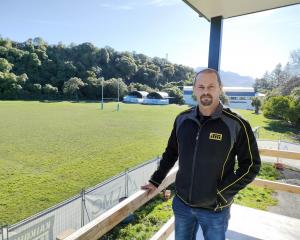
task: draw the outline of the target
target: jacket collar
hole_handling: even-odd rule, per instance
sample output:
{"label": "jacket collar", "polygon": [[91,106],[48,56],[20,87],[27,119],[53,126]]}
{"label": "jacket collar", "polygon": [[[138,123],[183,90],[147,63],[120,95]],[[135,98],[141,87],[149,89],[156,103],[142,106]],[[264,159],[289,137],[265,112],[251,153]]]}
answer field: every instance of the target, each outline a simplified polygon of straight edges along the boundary
{"label": "jacket collar", "polygon": [[[216,109],[211,116],[211,119],[215,119],[220,118],[222,114],[223,106],[221,102],[220,102]],[[199,115],[201,119],[203,116],[199,110],[199,105],[197,105],[194,109],[193,113],[193,117],[197,118],[197,115]]]}

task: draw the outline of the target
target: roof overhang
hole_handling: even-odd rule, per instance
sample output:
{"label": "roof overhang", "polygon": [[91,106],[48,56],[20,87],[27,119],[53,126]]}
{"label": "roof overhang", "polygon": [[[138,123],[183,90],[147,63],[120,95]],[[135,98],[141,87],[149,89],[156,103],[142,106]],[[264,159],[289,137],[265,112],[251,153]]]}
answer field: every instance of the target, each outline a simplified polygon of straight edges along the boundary
{"label": "roof overhang", "polygon": [[213,18],[222,15],[223,19],[240,16],[253,13],[264,11],[297,4],[300,4],[300,0],[182,0],[200,15],[199,16],[206,18],[209,22]]}

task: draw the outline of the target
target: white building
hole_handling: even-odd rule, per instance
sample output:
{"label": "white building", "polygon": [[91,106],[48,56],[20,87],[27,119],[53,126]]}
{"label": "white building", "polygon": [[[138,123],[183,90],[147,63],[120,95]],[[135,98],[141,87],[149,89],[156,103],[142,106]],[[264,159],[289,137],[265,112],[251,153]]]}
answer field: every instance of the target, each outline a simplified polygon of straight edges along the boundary
{"label": "white building", "polygon": [[169,97],[168,93],[164,92],[152,92],[147,95],[147,98],[144,99],[143,104],[156,105],[165,105],[169,104]]}
{"label": "white building", "polygon": [[145,91],[133,91],[129,93],[128,94],[128,95],[123,98],[123,102],[128,103],[143,103],[144,99],[146,98],[149,93]]}
{"label": "white building", "polygon": [[[228,98],[229,99],[229,103],[228,105],[230,108],[245,109],[253,110],[254,108],[255,107],[251,106],[252,98],[256,96],[261,96],[261,94],[259,93],[255,93],[254,88],[250,87],[223,87],[223,90],[225,94]],[[197,105],[196,101],[192,98],[193,88],[192,86],[184,86],[183,90],[184,100],[186,104],[191,105]]]}
{"label": "white building", "polygon": [[228,104],[230,108],[245,109],[253,110],[255,108],[251,105],[252,101],[252,98],[256,96],[256,94],[254,88],[250,87],[223,87],[223,90],[225,94],[228,98],[229,100],[229,104]]}

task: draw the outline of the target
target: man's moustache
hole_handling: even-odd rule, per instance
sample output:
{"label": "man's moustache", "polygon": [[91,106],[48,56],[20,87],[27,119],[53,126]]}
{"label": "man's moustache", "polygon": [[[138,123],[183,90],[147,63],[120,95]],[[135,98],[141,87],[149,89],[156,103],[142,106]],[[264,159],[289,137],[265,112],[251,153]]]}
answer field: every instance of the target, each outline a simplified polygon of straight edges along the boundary
{"label": "man's moustache", "polygon": [[204,97],[212,98],[212,96],[208,94],[207,95],[203,95],[199,98],[206,98]]}

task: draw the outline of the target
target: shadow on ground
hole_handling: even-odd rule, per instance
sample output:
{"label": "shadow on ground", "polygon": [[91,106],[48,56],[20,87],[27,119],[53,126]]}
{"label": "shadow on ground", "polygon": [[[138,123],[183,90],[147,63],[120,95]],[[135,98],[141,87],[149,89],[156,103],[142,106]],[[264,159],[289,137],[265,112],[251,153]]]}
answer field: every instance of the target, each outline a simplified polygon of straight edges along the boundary
{"label": "shadow on ground", "polygon": [[269,122],[268,126],[265,127],[265,129],[279,133],[283,133],[292,134],[296,133],[296,129],[291,126],[287,123],[279,120],[271,120],[273,121]]}

